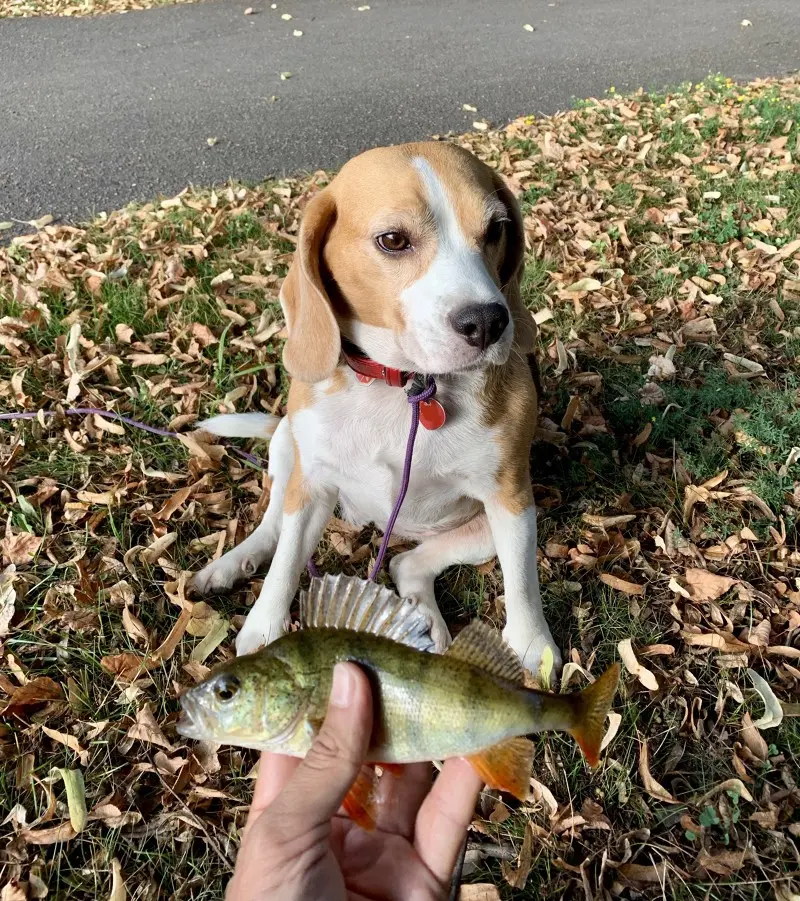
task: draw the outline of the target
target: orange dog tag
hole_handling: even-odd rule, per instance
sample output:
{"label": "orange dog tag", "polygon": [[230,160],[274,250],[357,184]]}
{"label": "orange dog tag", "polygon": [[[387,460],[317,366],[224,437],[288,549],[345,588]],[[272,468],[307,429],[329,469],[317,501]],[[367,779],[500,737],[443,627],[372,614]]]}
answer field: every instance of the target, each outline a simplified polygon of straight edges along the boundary
{"label": "orange dog tag", "polygon": [[430,399],[419,404],[419,419],[422,426],[428,430],[436,430],[445,424],[446,418],[446,414],[442,405],[435,399]]}

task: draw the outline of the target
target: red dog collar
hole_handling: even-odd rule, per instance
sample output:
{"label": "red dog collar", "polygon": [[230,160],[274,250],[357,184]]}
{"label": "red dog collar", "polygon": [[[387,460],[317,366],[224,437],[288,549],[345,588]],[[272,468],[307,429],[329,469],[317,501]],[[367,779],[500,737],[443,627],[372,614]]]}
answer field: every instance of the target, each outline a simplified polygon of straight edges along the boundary
{"label": "red dog collar", "polygon": [[343,353],[348,366],[355,372],[357,377],[362,383],[367,384],[377,379],[385,382],[392,387],[403,387],[414,378],[415,373],[403,371],[395,368],[387,367],[368,357],[360,354],[350,353],[343,348]]}
{"label": "red dog collar", "polygon": [[[342,351],[347,364],[355,373],[358,380],[364,384],[369,384],[375,380],[383,381],[391,387],[404,387],[415,378],[417,374],[386,366],[366,356],[348,342],[347,348],[343,345]],[[435,430],[441,427],[446,422],[446,414],[444,409],[437,399],[433,398],[419,403],[419,422],[428,430]]]}

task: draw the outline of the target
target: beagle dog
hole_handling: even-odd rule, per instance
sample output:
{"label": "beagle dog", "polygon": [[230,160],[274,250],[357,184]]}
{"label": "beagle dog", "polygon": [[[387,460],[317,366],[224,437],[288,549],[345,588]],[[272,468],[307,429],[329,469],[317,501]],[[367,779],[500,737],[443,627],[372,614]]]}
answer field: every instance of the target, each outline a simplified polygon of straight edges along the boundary
{"label": "beagle dog", "polygon": [[288,335],[282,359],[292,379],[285,419],[243,413],[215,417],[198,426],[222,437],[271,437],[269,461],[272,494],[263,520],[244,541],[195,575],[194,586],[199,593],[219,592],[254,574],[269,558],[272,562],[258,598],[237,638],[237,653],[248,653],[282,635],[300,577],[338,503],[342,517],[356,525],[387,524],[400,487],[412,411],[401,383],[414,374],[434,375],[446,421],[440,428],[419,428],[407,495],[394,532],[418,545],[392,558],[389,571],[400,596],[416,599],[428,609],[436,648],[443,650],[451,640],[434,595],[434,579],[450,565],[485,563],[496,555],[503,572],[507,621],[503,635],[528,669],[535,672],[547,646],[561,663],[542,610],[538,580],[536,514],[529,471],[529,454],[537,419],[537,394],[527,356],[533,349],[535,326],[519,295],[525,238],[518,204],[500,177],[471,154],[451,143],[430,142],[374,149],[353,158],[305,208],[297,249],[280,294]]}

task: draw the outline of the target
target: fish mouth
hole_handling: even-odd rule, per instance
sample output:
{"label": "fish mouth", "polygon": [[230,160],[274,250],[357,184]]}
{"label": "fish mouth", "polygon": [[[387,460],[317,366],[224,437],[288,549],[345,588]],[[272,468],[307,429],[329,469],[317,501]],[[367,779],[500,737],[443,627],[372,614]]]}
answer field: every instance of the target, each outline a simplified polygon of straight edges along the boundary
{"label": "fish mouth", "polygon": [[201,713],[195,699],[187,693],[180,698],[181,708],[181,713],[176,725],[176,730],[180,735],[184,737],[198,740],[202,740],[208,737],[208,731],[204,726]]}

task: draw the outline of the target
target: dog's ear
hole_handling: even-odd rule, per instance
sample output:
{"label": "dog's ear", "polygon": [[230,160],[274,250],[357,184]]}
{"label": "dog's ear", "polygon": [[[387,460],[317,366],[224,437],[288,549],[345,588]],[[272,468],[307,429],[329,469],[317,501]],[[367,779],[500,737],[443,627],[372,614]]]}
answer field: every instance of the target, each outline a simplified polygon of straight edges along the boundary
{"label": "dog's ear", "polygon": [[286,321],[288,336],[283,354],[284,366],[292,378],[308,383],[322,381],[332,375],[338,363],[341,350],[340,331],[321,274],[322,256],[325,240],[336,217],[336,203],[330,191],[324,189],[306,206],[294,258],[280,291],[280,301]]}
{"label": "dog's ear", "polygon": [[499,174],[492,172],[496,194],[506,207],[509,220],[506,226],[504,258],[501,263],[499,273],[503,292],[506,297],[513,315],[515,331],[515,343],[526,353],[533,352],[537,331],[532,316],[523,303],[520,290],[520,284],[524,269],[525,238],[523,221],[519,205],[505,182]]}

